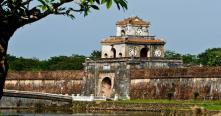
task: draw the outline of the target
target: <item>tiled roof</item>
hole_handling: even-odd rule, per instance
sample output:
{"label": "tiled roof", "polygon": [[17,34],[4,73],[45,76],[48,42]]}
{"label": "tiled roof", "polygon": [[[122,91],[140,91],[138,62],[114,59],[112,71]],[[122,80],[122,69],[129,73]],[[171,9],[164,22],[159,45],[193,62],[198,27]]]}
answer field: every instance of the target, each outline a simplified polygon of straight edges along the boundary
{"label": "tiled roof", "polygon": [[[101,41],[101,43],[108,44],[123,43],[127,43],[142,44],[164,44],[166,43],[162,40],[158,39],[152,39],[141,37],[125,37],[127,38],[123,37],[112,37],[108,38],[104,40]],[[152,36],[151,38],[153,38]]]}
{"label": "tiled roof", "polygon": [[128,24],[135,25],[150,25],[150,22],[143,21],[143,20],[136,16],[137,17],[131,17],[121,20],[116,23],[116,25],[124,25]]}

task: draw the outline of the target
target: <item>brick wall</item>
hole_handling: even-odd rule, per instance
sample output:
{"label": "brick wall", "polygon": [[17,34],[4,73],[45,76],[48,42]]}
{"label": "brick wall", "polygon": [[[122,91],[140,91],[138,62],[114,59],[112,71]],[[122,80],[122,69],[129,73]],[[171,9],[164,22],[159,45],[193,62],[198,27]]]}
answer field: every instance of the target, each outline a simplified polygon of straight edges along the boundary
{"label": "brick wall", "polygon": [[196,94],[200,95],[196,97],[202,99],[221,99],[221,67],[196,67],[194,68],[180,68],[158,69],[141,69],[131,70],[130,75],[131,79],[130,92],[130,97],[133,98],[168,98],[171,94],[173,99],[193,99]]}
{"label": "brick wall", "polygon": [[84,72],[83,70],[81,71],[49,71],[29,72],[25,71],[17,72],[9,72],[7,78],[5,85],[5,89],[17,90],[28,91],[35,91],[42,92],[55,93],[72,94],[81,93],[81,91],[83,83]]}
{"label": "brick wall", "polygon": [[[129,71],[128,78],[130,78],[129,94],[131,98],[168,98],[170,94],[175,99],[193,99],[197,92],[200,95],[196,98],[205,99],[221,99],[221,67],[196,67],[194,68],[178,68],[140,69],[134,69]],[[83,70],[79,71],[53,71],[31,72],[9,72],[5,85],[5,89],[21,90],[28,91],[36,91],[52,93],[75,94],[79,93],[79,94],[83,92],[82,88],[85,84],[84,78],[83,78],[85,74]],[[118,74],[117,78],[121,78],[123,76]],[[115,86],[120,86],[115,83],[114,87]],[[90,85],[94,83],[87,83]]]}

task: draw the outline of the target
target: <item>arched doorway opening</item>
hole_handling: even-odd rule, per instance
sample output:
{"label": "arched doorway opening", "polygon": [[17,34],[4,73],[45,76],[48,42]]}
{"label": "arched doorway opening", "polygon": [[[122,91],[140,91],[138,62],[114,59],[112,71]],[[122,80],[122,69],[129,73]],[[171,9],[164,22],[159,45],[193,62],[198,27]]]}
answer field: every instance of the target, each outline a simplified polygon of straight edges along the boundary
{"label": "arched doorway opening", "polygon": [[147,57],[147,54],[148,50],[145,46],[145,48],[142,48],[140,52],[140,57],[142,58]]}
{"label": "arched doorway opening", "polygon": [[125,36],[125,31],[123,30],[121,30],[121,36]]}
{"label": "arched doorway opening", "polygon": [[108,57],[107,53],[105,53],[104,56],[106,59]]}
{"label": "arched doorway opening", "polygon": [[116,58],[116,49],[115,48],[111,48],[112,53],[112,57],[115,58]]}
{"label": "arched doorway opening", "polygon": [[119,53],[119,57],[121,58],[122,57],[122,53]]}
{"label": "arched doorway opening", "polygon": [[112,87],[112,83],[110,78],[109,77],[105,77],[101,82],[101,87],[100,92],[101,96],[103,96],[110,97],[112,92],[111,85]]}

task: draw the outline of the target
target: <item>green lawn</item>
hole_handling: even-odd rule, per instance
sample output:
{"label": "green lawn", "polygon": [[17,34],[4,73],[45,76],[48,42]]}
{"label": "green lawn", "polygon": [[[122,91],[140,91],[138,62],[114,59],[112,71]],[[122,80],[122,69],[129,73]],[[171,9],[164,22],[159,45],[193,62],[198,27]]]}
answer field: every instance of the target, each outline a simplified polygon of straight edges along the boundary
{"label": "green lawn", "polygon": [[159,99],[135,99],[131,100],[118,101],[116,102],[125,103],[154,103],[169,104],[184,104],[195,105],[197,106],[206,108],[208,110],[221,110],[221,100],[175,100]]}

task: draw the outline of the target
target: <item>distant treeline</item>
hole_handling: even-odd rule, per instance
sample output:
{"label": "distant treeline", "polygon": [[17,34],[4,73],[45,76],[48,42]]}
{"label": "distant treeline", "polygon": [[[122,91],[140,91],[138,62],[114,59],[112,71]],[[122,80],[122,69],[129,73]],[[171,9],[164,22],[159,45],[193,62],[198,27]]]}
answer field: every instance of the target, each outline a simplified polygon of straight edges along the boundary
{"label": "distant treeline", "polygon": [[30,71],[49,70],[78,70],[83,69],[83,65],[82,64],[85,60],[85,56],[78,55],[66,56],[58,56],[52,57],[47,60],[44,60],[42,61],[38,59],[34,58],[29,58],[17,57],[9,55],[8,56],[9,70],[18,71]]}
{"label": "distant treeline", "polygon": [[[9,66],[9,70],[14,71],[30,71],[59,70],[81,70],[84,68],[83,64],[85,61],[86,56],[81,55],[63,56],[58,56],[52,57],[47,60],[41,60],[34,58],[28,58],[18,57],[10,55],[7,55]],[[206,66],[221,66],[221,48],[211,48],[213,49],[208,49],[198,55],[186,54],[183,55],[174,51],[169,51],[169,50],[165,52],[165,58],[168,59],[174,59],[183,60],[184,64],[187,66],[195,66],[199,65]],[[102,52],[94,50],[90,55],[89,57],[92,59],[100,58]]]}
{"label": "distant treeline", "polygon": [[[83,64],[85,61],[86,56],[81,55],[63,56],[58,56],[52,57],[47,60],[40,60],[36,58],[26,58],[13,56],[8,54],[7,57],[9,65],[9,70],[14,71],[37,71],[54,70],[82,70],[84,66],[83,65]],[[96,51],[94,50],[89,57],[92,59],[99,58],[100,58],[100,51]]]}
{"label": "distant treeline", "polygon": [[170,59],[176,59],[183,60],[184,65],[189,66],[194,66],[198,65],[205,66],[221,66],[221,48],[212,48],[208,49],[201,53],[197,55],[187,54],[182,55],[182,54],[174,52],[175,51],[166,51],[165,54],[165,58]]}

